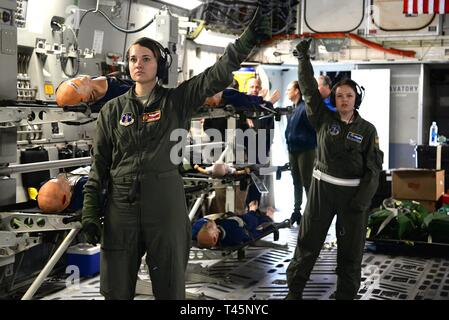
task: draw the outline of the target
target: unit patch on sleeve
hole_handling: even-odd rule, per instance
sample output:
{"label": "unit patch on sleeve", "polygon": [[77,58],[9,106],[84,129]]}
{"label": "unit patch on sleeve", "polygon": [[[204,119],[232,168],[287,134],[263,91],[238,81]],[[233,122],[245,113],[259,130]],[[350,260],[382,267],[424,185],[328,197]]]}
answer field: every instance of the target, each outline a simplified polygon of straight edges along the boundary
{"label": "unit patch on sleeve", "polygon": [[360,143],[362,142],[363,138],[363,136],[352,132],[348,132],[347,139],[348,139],[355,142]]}
{"label": "unit patch on sleeve", "polygon": [[147,123],[153,122],[159,120],[161,116],[161,111],[159,110],[155,110],[157,111],[147,113],[143,113],[142,116],[142,122]]}

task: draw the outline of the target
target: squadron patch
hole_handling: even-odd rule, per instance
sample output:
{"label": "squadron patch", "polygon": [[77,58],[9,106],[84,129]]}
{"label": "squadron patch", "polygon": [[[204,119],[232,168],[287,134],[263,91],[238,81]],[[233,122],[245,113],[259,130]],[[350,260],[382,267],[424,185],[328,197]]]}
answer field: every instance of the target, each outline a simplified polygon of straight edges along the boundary
{"label": "squadron patch", "polygon": [[159,120],[161,116],[161,111],[159,110],[155,110],[157,111],[147,113],[143,113],[142,116],[142,122],[147,123],[153,122]]}
{"label": "squadron patch", "polygon": [[330,135],[335,136],[339,134],[341,130],[340,125],[338,124],[333,124],[328,128],[328,133],[329,131]]}
{"label": "squadron patch", "polygon": [[120,121],[120,125],[125,126],[125,127],[130,125],[134,123],[135,120],[134,119],[132,113],[125,113],[121,115]]}
{"label": "squadron patch", "polygon": [[348,132],[347,139],[348,139],[355,142],[360,143],[362,142],[363,138],[363,136],[352,132]]}

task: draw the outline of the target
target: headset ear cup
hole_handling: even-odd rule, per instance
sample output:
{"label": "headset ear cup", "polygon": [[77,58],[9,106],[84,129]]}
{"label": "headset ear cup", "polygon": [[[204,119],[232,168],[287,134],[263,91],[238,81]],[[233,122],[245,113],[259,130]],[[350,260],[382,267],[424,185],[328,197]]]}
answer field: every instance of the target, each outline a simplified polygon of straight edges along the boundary
{"label": "headset ear cup", "polygon": [[160,53],[161,55],[158,61],[158,68],[157,75],[160,80],[165,84],[168,79],[168,73],[170,65],[169,58],[171,58],[170,52],[166,47],[165,49],[162,45],[158,44],[158,46],[160,49]]}
{"label": "headset ear cup", "polygon": [[131,76],[129,68],[129,61],[127,58],[125,65],[125,73],[128,77],[132,77]]}
{"label": "headset ear cup", "polygon": [[157,69],[158,68],[157,72],[157,76],[160,80],[165,81],[168,76],[167,59],[161,56],[160,60],[159,58]]}
{"label": "headset ear cup", "polygon": [[362,87],[354,81],[354,83],[356,90],[356,95],[355,108],[358,110],[362,102],[363,96],[363,94]]}
{"label": "headset ear cup", "polygon": [[359,109],[361,102],[361,94],[357,92],[355,103],[355,109]]}

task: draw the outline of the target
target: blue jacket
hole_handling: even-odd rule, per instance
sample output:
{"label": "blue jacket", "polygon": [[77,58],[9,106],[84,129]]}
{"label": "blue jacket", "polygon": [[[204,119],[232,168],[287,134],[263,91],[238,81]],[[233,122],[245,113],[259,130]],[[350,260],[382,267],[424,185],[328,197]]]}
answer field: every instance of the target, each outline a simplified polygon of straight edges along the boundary
{"label": "blue jacket", "polygon": [[[120,79],[114,77],[106,76],[107,84],[108,82],[108,87],[106,92],[104,96],[99,100],[94,103],[91,107],[93,112],[98,112],[103,105],[110,100],[123,94],[127,92],[131,88],[134,83],[132,80]],[[96,77],[91,78],[95,79]]]}
{"label": "blue jacket", "polygon": [[263,97],[253,95],[249,95],[238,91],[239,90],[233,89],[228,88],[223,91],[223,98],[226,104],[230,104],[239,109],[248,110],[252,107],[256,109],[259,105],[264,103]]}
{"label": "blue jacket", "polygon": [[77,182],[73,188],[73,191],[71,201],[68,207],[69,210],[73,210],[74,211],[82,209],[83,205],[83,192],[84,186],[88,180],[88,176],[82,176]]}
{"label": "blue jacket", "polygon": [[332,111],[336,111],[336,107],[333,106],[330,100],[330,97],[328,97],[324,99],[324,102],[328,108],[329,109]]}
{"label": "blue jacket", "polygon": [[289,152],[302,152],[307,151],[313,149],[317,147],[317,143],[316,132],[310,123],[308,119],[306,114],[304,101],[301,101],[299,105],[294,109],[291,115],[288,115],[287,127],[285,132],[285,136],[288,147]]}

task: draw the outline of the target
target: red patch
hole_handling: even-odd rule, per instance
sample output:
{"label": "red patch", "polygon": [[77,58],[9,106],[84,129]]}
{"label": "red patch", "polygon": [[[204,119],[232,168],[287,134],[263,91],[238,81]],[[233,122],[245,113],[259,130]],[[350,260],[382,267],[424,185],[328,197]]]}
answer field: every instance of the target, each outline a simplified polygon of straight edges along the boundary
{"label": "red patch", "polygon": [[160,118],[161,114],[160,110],[158,110],[156,111],[142,114],[142,121],[146,123],[152,122],[154,121],[158,121]]}

